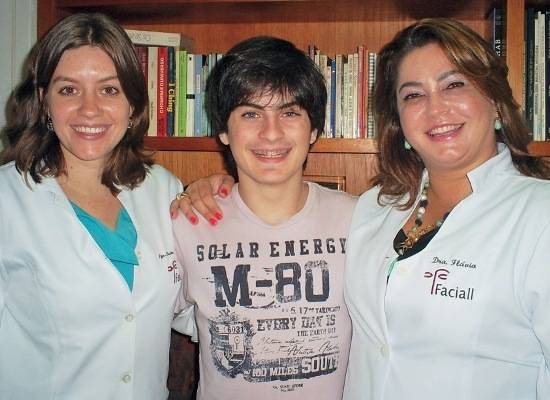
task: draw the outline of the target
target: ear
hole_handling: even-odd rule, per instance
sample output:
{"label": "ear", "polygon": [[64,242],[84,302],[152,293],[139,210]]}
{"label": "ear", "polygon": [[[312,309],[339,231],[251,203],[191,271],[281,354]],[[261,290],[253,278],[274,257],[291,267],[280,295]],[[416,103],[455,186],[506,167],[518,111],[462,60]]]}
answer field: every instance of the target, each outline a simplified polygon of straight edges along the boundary
{"label": "ear", "polygon": [[221,142],[225,145],[229,145],[228,134],[225,132],[223,132],[218,135]]}
{"label": "ear", "polygon": [[318,131],[319,130],[315,129],[311,131],[310,138],[310,144],[314,144],[317,139],[318,135]]}

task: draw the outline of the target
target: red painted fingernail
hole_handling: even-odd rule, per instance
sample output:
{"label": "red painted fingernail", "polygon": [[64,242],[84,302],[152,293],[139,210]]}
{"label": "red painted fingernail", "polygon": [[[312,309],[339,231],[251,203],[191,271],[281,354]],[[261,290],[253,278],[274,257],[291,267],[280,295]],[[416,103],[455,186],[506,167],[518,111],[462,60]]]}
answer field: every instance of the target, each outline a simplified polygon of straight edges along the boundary
{"label": "red painted fingernail", "polygon": [[177,214],[176,212],[170,211],[170,215],[171,219],[175,219],[175,218]]}
{"label": "red painted fingernail", "polygon": [[220,220],[224,217],[223,216],[220,212],[216,212],[215,217],[218,219],[216,220]]}
{"label": "red painted fingernail", "polygon": [[220,194],[224,197],[228,195],[228,192],[226,188],[223,188],[220,190]]}
{"label": "red painted fingernail", "polygon": [[191,216],[189,219],[192,224],[195,225],[198,223],[198,219],[194,216]]}
{"label": "red painted fingernail", "polygon": [[217,220],[213,218],[210,218],[209,221],[210,224],[214,226],[215,225],[217,224]]}

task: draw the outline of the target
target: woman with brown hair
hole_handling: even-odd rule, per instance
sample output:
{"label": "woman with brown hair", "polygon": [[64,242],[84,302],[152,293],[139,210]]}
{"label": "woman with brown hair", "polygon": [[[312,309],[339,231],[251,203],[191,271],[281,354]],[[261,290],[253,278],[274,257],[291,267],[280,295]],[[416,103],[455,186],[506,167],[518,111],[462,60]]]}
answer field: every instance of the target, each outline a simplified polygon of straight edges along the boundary
{"label": "woman with brown hair", "polygon": [[550,397],[550,317],[550,206],[549,166],[527,152],[528,134],[507,80],[507,67],[480,36],[459,22],[447,19],[425,19],[407,27],[382,49],[379,55],[375,101],[377,130],[380,149],[380,171],[375,180],[375,187],[361,196],[356,208],[347,245],[346,298],[354,326],[344,399],[541,399]]}
{"label": "woman with brown hair", "polygon": [[147,90],[132,44],[122,28],[112,20],[100,14],[75,14],[59,22],[36,45],[30,55],[22,82],[11,96],[4,133],[6,144],[0,169],[0,373],[0,399],[165,399],[171,324],[180,285],[173,249],[169,202],[182,188],[181,182],[161,167],[155,166],[142,146],[148,125]]}

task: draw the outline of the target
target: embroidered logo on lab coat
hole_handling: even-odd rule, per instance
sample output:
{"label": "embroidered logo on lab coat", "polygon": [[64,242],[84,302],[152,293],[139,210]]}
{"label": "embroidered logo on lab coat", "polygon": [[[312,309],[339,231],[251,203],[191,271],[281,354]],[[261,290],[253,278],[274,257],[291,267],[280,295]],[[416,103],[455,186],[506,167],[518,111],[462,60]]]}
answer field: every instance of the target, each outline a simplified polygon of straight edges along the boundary
{"label": "embroidered logo on lab coat", "polygon": [[427,271],[424,273],[424,277],[431,280],[430,295],[438,296],[455,299],[468,300],[473,300],[474,296],[474,287],[464,288],[456,285],[454,286],[448,284],[447,280],[451,274],[449,270],[441,268],[433,272]]}

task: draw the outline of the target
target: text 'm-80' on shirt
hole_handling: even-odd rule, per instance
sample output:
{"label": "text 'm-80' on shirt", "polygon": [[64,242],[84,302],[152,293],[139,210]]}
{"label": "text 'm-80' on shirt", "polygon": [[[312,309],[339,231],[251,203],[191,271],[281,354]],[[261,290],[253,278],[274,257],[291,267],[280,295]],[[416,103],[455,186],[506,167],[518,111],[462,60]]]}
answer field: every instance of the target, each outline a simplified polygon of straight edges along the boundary
{"label": "text 'm-80' on shirt", "polygon": [[181,217],[174,221],[174,232],[176,239],[176,255],[182,267],[183,295],[188,306],[194,308],[200,347],[200,377],[198,398],[203,400],[228,399],[305,399],[332,400],[341,398],[347,363],[351,326],[343,295],[345,243],[356,198],[309,182],[308,198],[302,210],[292,218],[276,226],[265,224],[243,203],[236,184],[228,199],[217,199],[225,217],[215,228],[203,220],[195,227]]}

